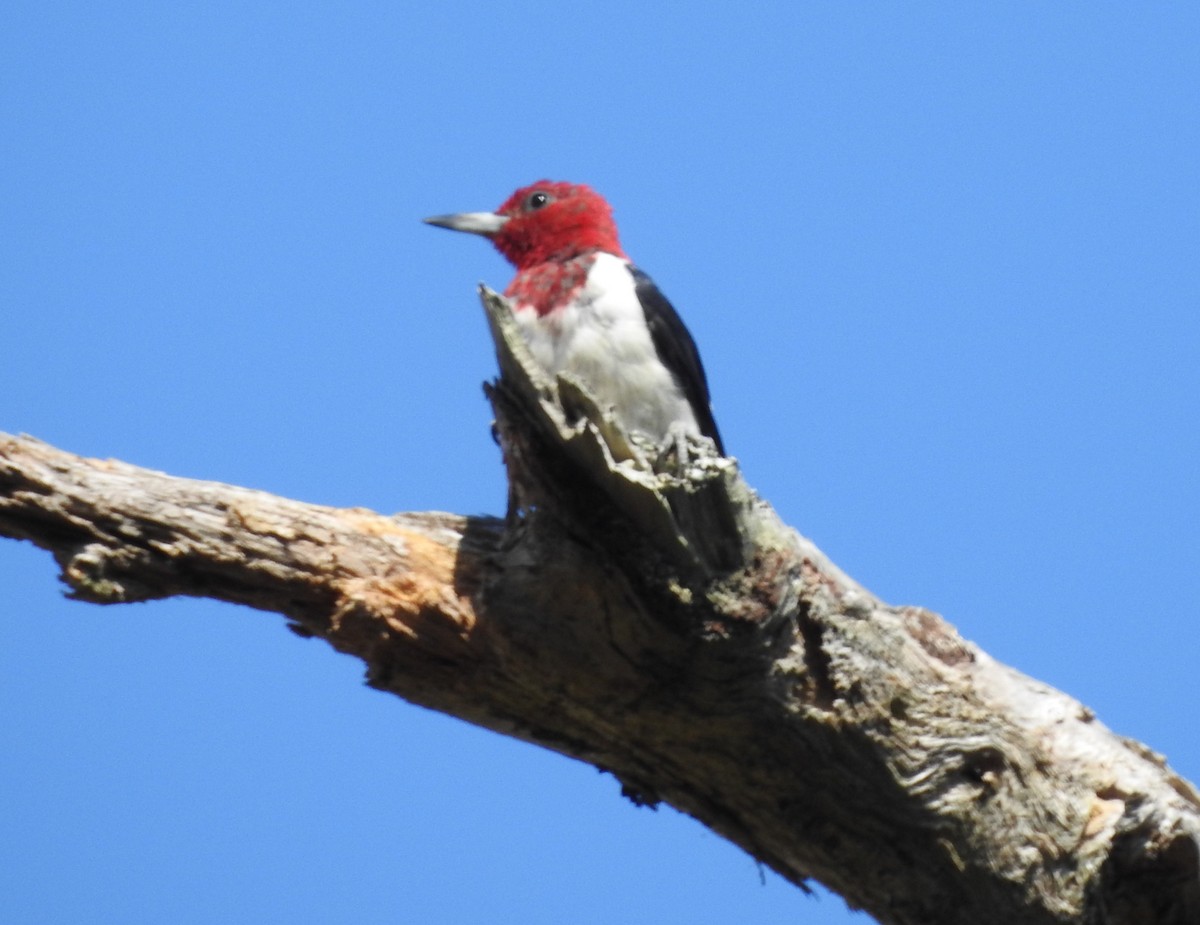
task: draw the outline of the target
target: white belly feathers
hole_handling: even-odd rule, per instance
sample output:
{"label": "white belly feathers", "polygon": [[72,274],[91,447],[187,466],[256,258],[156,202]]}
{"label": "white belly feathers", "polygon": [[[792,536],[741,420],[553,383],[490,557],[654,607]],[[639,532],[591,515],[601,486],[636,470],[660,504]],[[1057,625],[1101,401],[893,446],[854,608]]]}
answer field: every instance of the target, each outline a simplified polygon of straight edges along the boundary
{"label": "white belly feathers", "polygon": [[516,305],[513,313],[535,358],[552,374],[565,372],[582,382],[602,406],[612,407],[620,423],[661,443],[673,429],[699,435],[699,429],[691,408],[673,377],[658,358],[627,262],[618,257],[602,253],[595,255],[583,286],[566,305],[540,318],[531,306]]}

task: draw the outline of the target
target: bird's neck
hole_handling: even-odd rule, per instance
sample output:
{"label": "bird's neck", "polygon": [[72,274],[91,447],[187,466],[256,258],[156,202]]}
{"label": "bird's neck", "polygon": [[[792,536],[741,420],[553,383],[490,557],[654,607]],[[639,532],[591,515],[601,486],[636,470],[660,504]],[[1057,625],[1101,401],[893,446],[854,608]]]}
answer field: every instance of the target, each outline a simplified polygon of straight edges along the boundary
{"label": "bird's neck", "polygon": [[533,308],[542,318],[568,305],[575,299],[586,284],[588,273],[595,261],[597,254],[593,252],[576,256],[566,260],[548,260],[520,269],[505,291],[505,295],[516,308]]}

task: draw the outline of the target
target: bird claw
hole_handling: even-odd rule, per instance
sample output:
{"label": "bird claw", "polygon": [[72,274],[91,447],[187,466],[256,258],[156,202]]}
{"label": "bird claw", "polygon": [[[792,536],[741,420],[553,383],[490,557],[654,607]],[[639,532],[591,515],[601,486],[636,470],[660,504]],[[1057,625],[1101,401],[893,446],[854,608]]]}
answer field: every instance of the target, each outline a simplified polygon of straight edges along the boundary
{"label": "bird claw", "polygon": [[702,436],[682,427],[673,425],[669,430],[664,441],[657,448],[657,453],[653,457],[652,467],[655,472],[666,473],[683,476],[692,464],[703,457],[715,455],[716,451],[715,445],[711,438]]}

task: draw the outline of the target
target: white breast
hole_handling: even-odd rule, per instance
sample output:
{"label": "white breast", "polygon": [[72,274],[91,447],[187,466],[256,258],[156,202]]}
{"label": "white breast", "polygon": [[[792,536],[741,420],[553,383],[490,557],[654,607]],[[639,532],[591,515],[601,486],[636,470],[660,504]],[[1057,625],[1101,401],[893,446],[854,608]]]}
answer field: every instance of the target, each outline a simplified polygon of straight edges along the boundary
{"label": "white breast", "polygon": [[627,262],[610,254],[597,254],[589,270],[584,287],[569,304],[540,318],[532,307],[517,305],[513,312],[535,358],[552,374],[566,372],[581,381],[603,406],[610,406],[627,429],[638,431],[661,443],[672,429],[699,435],[699,429],[692,410],[668,369],[658,359]]}

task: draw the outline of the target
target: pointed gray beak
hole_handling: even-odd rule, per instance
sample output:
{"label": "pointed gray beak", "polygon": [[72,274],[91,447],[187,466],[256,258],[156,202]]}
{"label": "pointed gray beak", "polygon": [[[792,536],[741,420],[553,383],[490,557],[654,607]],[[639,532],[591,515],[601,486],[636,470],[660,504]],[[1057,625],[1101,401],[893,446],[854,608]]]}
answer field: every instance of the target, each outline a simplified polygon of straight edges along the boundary
{"label": "pointed gray beak", "polygon": [[507,216],[486,212],[463,213],[435,216],[422,219],[425,223],[458,231],[486,236],[490,236],[499,232],[508,220]]}

